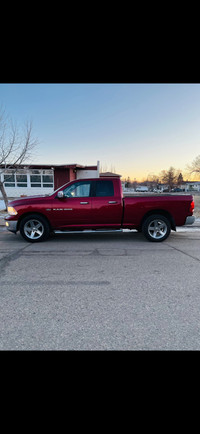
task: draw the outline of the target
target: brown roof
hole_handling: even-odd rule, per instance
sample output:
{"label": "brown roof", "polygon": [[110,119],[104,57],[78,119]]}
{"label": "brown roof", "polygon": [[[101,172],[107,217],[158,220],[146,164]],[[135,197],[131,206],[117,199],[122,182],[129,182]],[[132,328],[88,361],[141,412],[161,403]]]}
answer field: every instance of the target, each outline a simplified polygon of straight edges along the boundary
{"label": "brown roof", "polygon": [[110,172],[103,172],[102,174],[101,172],[99,176],[102,177],[121,177],[122,175]]}

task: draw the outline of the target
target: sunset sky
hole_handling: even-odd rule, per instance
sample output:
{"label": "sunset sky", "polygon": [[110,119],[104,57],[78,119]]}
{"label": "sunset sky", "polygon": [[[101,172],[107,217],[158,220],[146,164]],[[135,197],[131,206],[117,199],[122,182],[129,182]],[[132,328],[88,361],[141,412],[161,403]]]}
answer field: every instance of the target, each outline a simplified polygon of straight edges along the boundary
{"label": "sunset sky", "polygon": [[185,173],[186,165],[191,163],[200,153],[200,84],[140,84],[104,83],[100,84],[36,83],[28,84],[0,83],[0,105],[13,120],[20,126],[27,120],[33,120],[33,135],[38,138],[39,144],[32,162],[44,164],[70,164],[74,163],[90,165],[95,165],[99,159],[102,169],[113,170],[125,177],[140,180],[152,174],[158,174],[163,170],[168,170],[171,165]]}

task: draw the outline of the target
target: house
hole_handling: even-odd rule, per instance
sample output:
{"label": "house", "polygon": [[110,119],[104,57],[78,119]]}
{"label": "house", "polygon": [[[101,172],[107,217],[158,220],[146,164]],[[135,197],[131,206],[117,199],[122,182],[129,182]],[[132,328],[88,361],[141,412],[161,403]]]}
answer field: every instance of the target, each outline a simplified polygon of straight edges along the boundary
{"label": "house", "polygon": [[200,191],[200,182],[198,181],[194,181],[190,182],[186,182],[184,186],[185,190],[185,191],[189,192],[196,191]]}
{"label": "house", "polygon": [[49,194],[64,184],[74,179],[99,177],[99,161],[97,161],[97,165],[91,166],[87,166],[76,164],[51,165],[41,164],[22,165],[16,169],[16,167],[9,166],[9,169],[5,170],[3,165],[0,165],[0,179],[3,183],[8,197],[17,197],[24,196]]}

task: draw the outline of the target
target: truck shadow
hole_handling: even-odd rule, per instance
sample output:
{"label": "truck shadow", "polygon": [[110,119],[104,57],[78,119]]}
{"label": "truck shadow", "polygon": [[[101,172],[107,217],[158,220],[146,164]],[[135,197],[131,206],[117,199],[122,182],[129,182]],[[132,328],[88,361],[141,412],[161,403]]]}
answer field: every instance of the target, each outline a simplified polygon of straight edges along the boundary
{"label": "truck shadow", "polygon": [[121,242],[126,241],[135,242],[133,241],[148,242],[145,238],[142,233],[138,233],[137,231],[131,230],[133,231],[123,232],[118,231],[114,232],[86,232],[76,233],[78,232],[72,233],[67,232],[59,233],[53,233],[47,241],[50,242],[55,241],[72,242],[83,242],[87,241],[92,243],[97,242],[103,243],[111,241],[114,242]]}
{"label": "truck shadow", "polygon": [[69,242],[73,244],[79,242],[84,244],[85,242],[94,243],[103,243],[107,242],[118,243],[129,242],[133,243],[135,241],[147,243],[147,241],[143,234],[133,230],[132,231],[122,232],[118,231],[108,232],[67,232],[51,233],[49,237],[46,241],[42,242],[34,243],[29,243],[21,236],[18,231],[16,235],[4,229],[5,230],[0,231],[0,241],[13,244],[12,246],[20,244],[25,245],[41,245],[57,242],[65,243]]}

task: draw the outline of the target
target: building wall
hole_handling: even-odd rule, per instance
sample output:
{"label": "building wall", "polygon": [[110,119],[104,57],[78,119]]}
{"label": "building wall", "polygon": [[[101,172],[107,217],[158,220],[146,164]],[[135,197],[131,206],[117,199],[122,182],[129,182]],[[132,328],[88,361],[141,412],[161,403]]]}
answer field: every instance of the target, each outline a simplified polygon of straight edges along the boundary
{"label": "building wall", "polygon": [[[44,195],[53,193],[54,189],[52,188],[46,188],[44,189],[35,187],[29,188],[23,188],[25,189],[14,187],[16,188],[9,188],[5,187],[5,190],[8,198],[17,198],[21,196],[29,196],[40,195]],[[2,198],[1,192],[0,194],[0,198]]]}
{"label": "building wall", "polygon": [[74,169],[70,169],[70,181],[77,179],[76,178],[76,171],[75,173]]}
{"label": "building wall", "polygon": [[99,174],[98,170],[83,170],[83,169],[81,170],[77,169],[76,176],[77,179],[91,178],[95,178],[99,176]]}
{"label": "building wall", "polygon": [[70,173],[69,169],[63,168],[55,168],[54,173],[54,187],[55,191],[57,189],[66,183],[70,181]]}
{"label": "building wall", "polygon": [[[99,176],[99,170],[94,170],[95,166],[90,168],[92,170],[86,169],[81,170],[72,168],[54,167],[55,168],[43,169],[42,167],[35,169],[26,168],[20,169],[16,172],[12,169],[10,169],[6,172],[4,174],[0,174],[0,178],[2,182],[6,179],[4,186],[8,198],[13,198],[23,196],[44,195],[53,193],[53,191],[70,181],[77,179],[94,178]],[[2,198],[1,192],[0,194],[0,198]]]}

